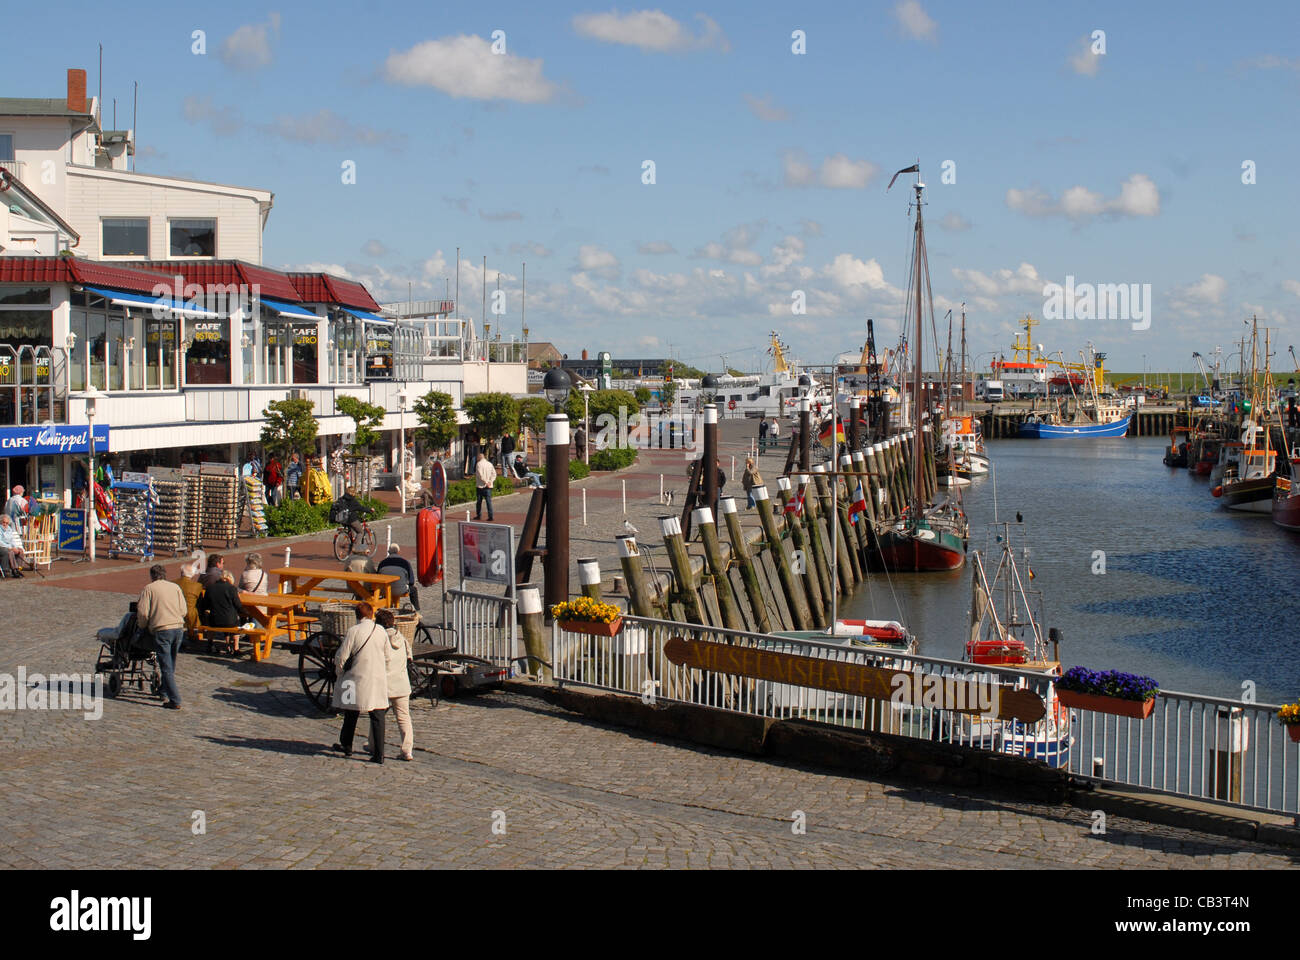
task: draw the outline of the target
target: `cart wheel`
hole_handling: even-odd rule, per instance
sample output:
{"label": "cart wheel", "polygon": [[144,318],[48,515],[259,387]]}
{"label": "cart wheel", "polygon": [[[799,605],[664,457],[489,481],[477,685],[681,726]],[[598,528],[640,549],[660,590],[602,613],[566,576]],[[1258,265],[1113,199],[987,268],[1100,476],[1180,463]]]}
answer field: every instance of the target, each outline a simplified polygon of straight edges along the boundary
{"label": "cart wheel", "polygon": [[442,698],[451,699],[455,698],[457,691],[455,676],[451,674],[441,674],[438,679],[438,685]]}
{"label": "cart wheel", "polygon": [[301,646],[299,664],[300,681],[306,695],[321,712],[333,715],[332,697],[336,676],[334,656],[342,641],[338,635],[324,630],[307,636]]}

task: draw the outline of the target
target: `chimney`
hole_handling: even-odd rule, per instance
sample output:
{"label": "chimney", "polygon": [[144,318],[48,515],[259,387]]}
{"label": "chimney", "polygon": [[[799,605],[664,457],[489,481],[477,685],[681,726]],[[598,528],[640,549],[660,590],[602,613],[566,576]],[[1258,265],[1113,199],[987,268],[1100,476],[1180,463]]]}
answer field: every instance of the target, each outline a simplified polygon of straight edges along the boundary
{"label": "chimney", "polygon": [[589,359],[587,349],[582,349],[581,359],[585,361]]}
{"label": "chimney", "polygon": [[86,97],[86,71],[82,69],[70,68],[67,72],[67,107],[70,112],[81,113],[88,112]]}

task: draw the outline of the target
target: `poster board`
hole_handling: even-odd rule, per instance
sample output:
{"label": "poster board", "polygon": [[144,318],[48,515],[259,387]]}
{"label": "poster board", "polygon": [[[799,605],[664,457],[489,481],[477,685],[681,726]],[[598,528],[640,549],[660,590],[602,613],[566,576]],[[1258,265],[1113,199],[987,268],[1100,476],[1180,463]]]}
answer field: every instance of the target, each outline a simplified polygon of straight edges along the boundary
{"label": "poster board", "polygon": [[513,527],[504,524],[459,521],[458,526],[460,577],[462,590],[467,580],[497,584],[505,587],[510,596],[514,595],[514,562]]}

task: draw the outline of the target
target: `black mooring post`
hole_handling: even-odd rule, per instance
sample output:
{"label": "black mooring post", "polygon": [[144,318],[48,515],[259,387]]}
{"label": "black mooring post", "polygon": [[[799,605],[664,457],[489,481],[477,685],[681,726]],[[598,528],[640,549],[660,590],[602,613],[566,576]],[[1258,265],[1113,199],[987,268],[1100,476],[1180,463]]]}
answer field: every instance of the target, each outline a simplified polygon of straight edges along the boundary
{"label": "black mooring post", "polygon": [[718,413],[716,404],[706,404],[703,408],[703,487],[706,501],[698,506],[705,506],[716,513],[718,493],[717,473],[718,465]]}
{"label": "black mooring post", "polygon": [[810,452],[811,418],[810,399],[805,395],[799,399],[799,411],[800,433],[799,467],[802,472],[809,472],[811,468],[810,461]]}
{"label": "black mooring post", "polygon": [[546,531],[546,550],[544,562],[546,611],[548,616],[551,607],[568,599],[569,591],[569,454],[570,446],[569,421],[565,414],[549,414],[546,421],[546,462],[547,470],[545,523]]}

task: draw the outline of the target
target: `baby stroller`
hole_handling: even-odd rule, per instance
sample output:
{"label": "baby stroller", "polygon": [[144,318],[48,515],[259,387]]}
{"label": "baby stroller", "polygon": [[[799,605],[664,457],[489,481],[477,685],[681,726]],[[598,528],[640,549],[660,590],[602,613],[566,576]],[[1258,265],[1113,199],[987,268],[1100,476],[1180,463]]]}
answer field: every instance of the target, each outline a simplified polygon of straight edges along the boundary
{"label": "baby stroller", "polygon": [[101,628],[96,634],[101,647],[94,672],[104,674],[105,689],[109,696],[116,698],[126,683],[133,683],[137,689],[143,691],[146,681],[152,694],[161,695],[162,680],[152,636],[138,628],[136,602],[131,602],[128,614],[123,616],[117,627]]}

